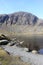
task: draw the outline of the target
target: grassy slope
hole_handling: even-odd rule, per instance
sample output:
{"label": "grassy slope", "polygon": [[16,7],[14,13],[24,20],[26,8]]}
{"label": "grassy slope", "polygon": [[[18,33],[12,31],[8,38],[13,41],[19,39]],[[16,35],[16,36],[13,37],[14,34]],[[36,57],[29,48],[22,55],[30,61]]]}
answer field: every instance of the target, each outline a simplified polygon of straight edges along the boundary
{"label": "grassy slope", "polygon": [[3,34],[1,33],[8,35],[26,35],[26,36],[30,35],[30,36],[34,34],[37,34],[35,35],[39,34],[38,35],[43,34],[43,27],[41,26],[37,26],[39,25],[34,26],[22,25],[16,25],[16,24],[11,26],[9,25],[5,26],[4,24],[0,29],[0,34]]}
{"label": "grassy slope", "polygon": [[9,65],[10,61],[11,61],[11,57],[1,48],[0,49],[0,63],[3,65]]}

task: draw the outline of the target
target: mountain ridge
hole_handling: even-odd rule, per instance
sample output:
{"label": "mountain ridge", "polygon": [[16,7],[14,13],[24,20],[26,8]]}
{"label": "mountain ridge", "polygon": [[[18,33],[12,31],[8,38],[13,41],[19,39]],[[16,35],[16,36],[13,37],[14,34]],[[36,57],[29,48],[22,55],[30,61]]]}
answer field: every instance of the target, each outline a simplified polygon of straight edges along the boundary
{"label": "mountain ridge", "polygon": [[4,23],[6,20],[6,24],[8,24],[10,21],[10,24],[20,24],[18,25],[23,24],[21,25],[26,24],[32,25],[33,23],[33,25],[37,22],[38,18],[39,17],[35,17],[37,16],[30,14],[32,13],[22,12],[15,12],[17,13],[9,14],[5,14],[0,16],[0,23]]}
{"label": "mountain ridge", "polygon": [[0,15],[0,32],[2,33],[6,33],[6,31],[12,34],[14,33],[21,34],[43,34],[43,20],[34,15],[30,13],[24,12],[15,12],[17,13],[9,14]]}

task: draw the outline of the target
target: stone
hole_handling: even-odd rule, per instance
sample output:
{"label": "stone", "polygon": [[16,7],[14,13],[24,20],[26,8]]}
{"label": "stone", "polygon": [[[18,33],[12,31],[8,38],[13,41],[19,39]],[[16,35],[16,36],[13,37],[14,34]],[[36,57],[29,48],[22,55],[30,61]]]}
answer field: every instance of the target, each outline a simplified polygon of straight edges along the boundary
{"label": "stone", "polygon": [[39,52],[35,50],[32,50],[33,55],[34,54],[37,54]]}

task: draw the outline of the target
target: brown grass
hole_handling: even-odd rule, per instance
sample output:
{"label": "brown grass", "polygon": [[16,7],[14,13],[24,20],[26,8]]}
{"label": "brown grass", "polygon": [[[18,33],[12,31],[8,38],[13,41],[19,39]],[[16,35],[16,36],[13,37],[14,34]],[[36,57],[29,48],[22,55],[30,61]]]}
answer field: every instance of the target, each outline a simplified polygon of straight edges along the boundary
{"label": "brown grass", "polygon": [[3,65],[9,65],[10,60],[11,62],[11,58],[1,47],[0,49],[0,63]]}
{"label": "brown grass", "polygon": [[13,60],[11,64],[12,65],[30,65],[30,63],[24,62],[21,60],[20,56],[15,56],[14,55]]}

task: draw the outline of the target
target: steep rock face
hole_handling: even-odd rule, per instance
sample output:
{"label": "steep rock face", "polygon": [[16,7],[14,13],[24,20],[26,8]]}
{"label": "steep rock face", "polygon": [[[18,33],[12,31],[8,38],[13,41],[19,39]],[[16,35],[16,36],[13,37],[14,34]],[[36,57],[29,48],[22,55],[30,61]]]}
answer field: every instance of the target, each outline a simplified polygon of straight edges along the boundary
{"label": "steep rock face", "polygon": [[10,14],[6,14],[0,15],[0,32],[2,33],[6,33],[6,31],[12,34],[15,33],[19,34],[23,34],[24,36],[25,32],[27,34],[43,34],[43,20],[38,18],[38,17],[30,13],[24,12],[15,12],[17,13]]}
{"label": "steep rock face", "polygon": [[8,20],[9,16],[7,15],[1,15],[0,18],[0,23],[3,23]]}
{"label": "steep rock face", "polygon": [[8,24],[10,23],[12,25],[13,24],[26,25],[35,25],[37,22],[38,18],[30,13],[24,12],[18,12],[16,13],[15,13],[7,15],[6,14],[4,15],[0,15],[0,22],[2,25],[5,21],[7,25]]}

